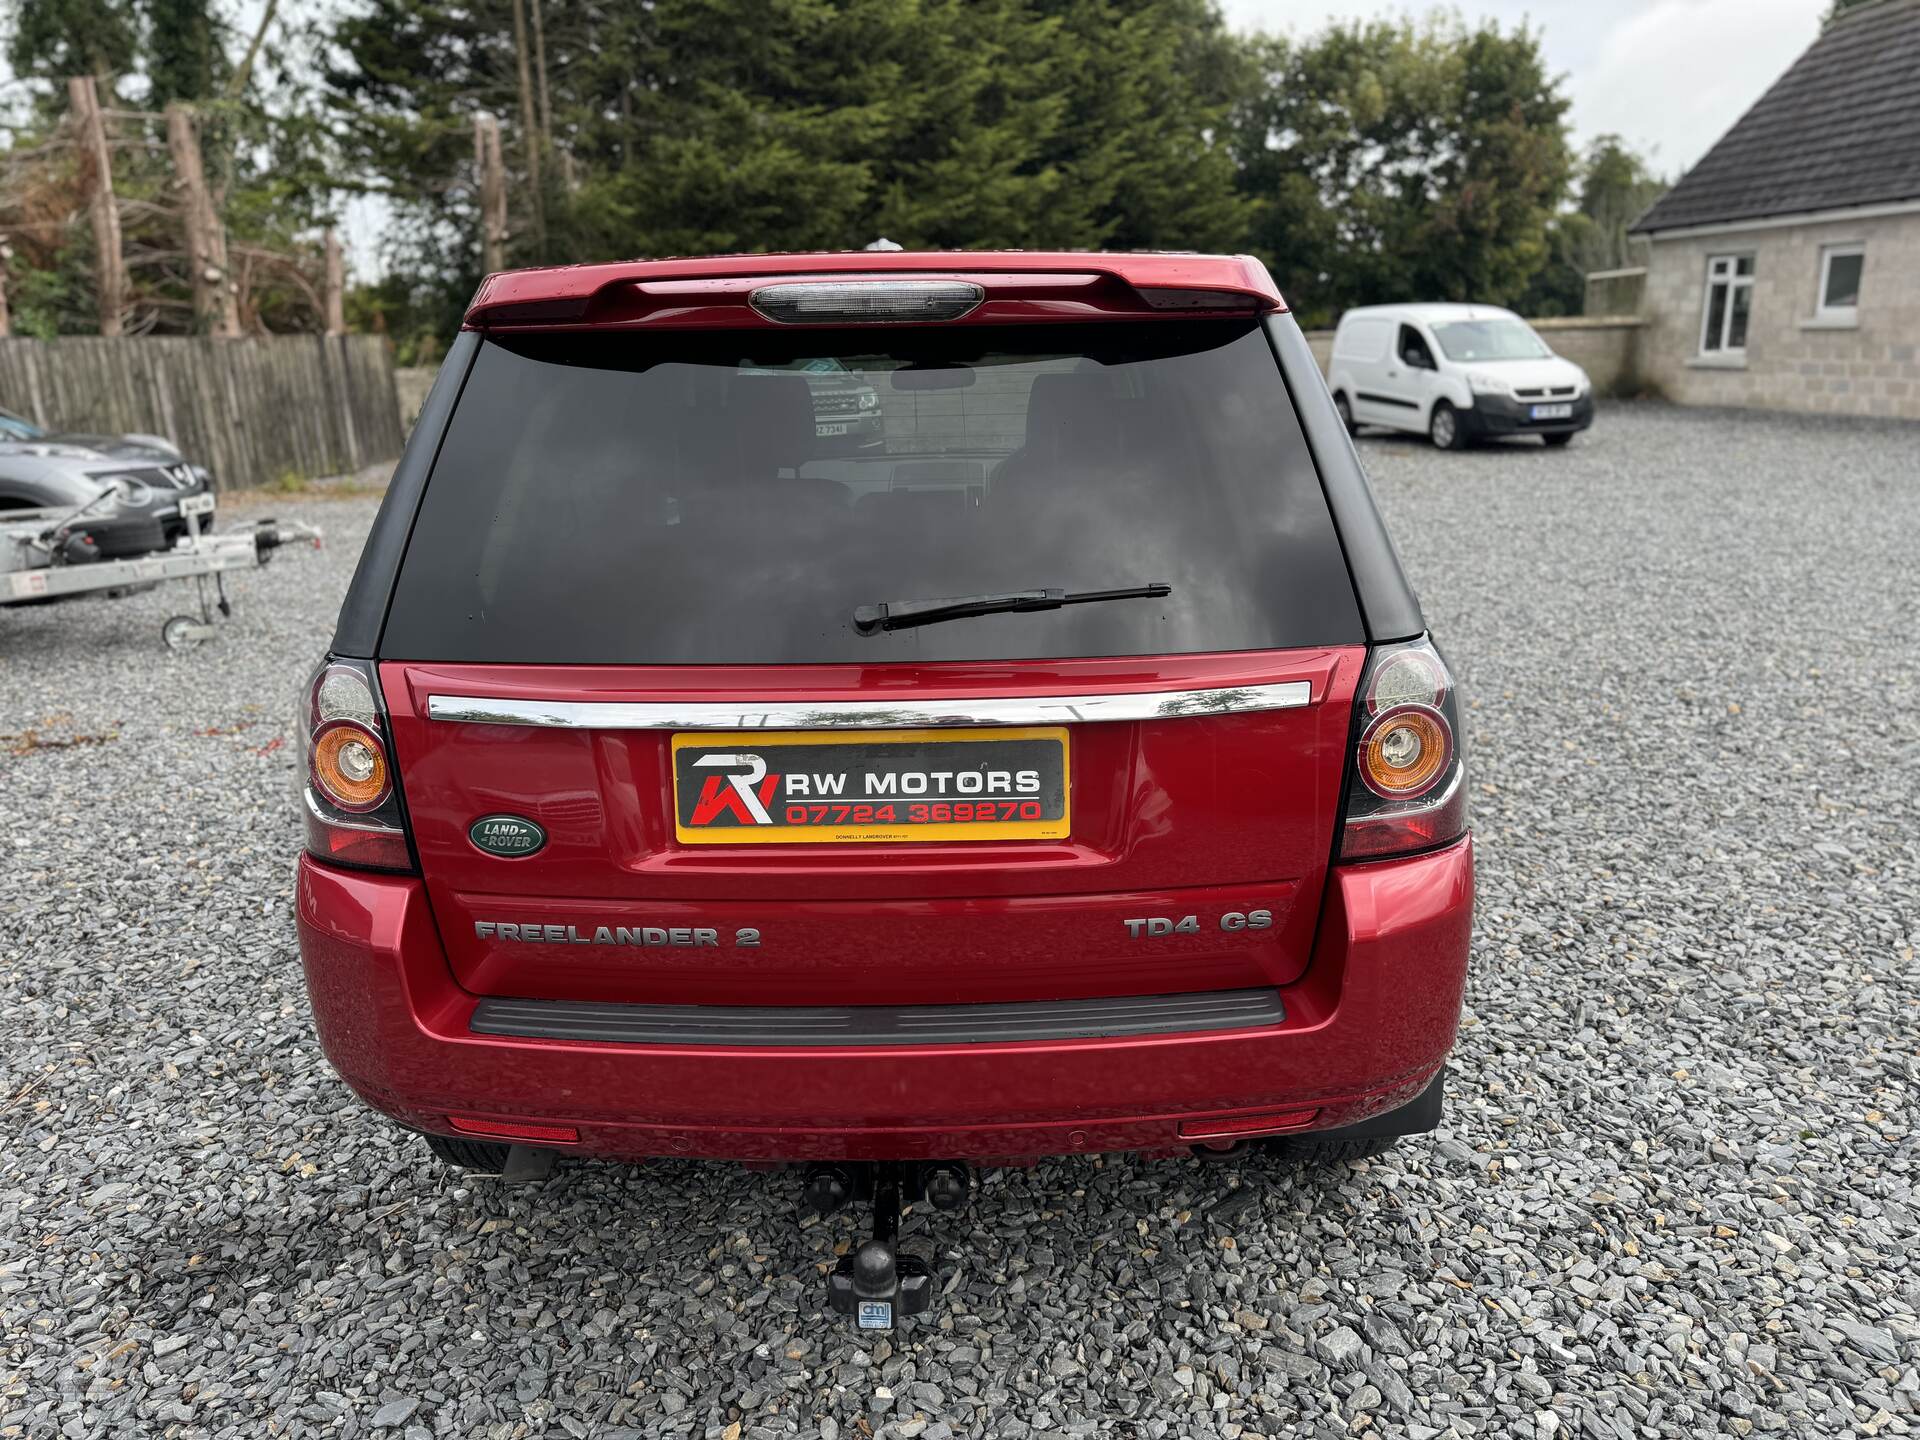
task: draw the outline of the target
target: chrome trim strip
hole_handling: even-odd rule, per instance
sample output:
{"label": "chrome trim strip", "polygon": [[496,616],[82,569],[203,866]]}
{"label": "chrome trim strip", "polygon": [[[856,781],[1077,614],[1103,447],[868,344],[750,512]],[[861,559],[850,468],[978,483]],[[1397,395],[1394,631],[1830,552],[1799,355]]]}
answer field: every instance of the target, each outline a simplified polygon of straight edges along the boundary
{"label": "chrome trim strip", "polygon": [[1300,708],[1312,704],[1312,682],[1303,680],[1262,685],[1126,694],[1014,697],[913,701],[788,703],[747,707],[741,702],[595,702],[526,700],[430,694],[427,713],[432,720],[545,728],[612,730],[759,730],[874,729],[985,726],[1023,726],[1151,720]]}

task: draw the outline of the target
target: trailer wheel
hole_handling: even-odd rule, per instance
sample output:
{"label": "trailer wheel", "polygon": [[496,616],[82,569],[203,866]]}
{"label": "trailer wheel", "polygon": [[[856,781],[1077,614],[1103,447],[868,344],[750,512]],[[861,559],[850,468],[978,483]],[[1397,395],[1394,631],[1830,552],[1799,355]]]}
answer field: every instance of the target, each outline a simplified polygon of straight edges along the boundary
{"label": "trailer wheel", "polygon": [[194,617],[182,614],[173,616],[164,622],[161,631],[162,642],[169,651],[179,653],[192,650],[200,644],[202,637],[197,633],[201,628],[200,622]]}

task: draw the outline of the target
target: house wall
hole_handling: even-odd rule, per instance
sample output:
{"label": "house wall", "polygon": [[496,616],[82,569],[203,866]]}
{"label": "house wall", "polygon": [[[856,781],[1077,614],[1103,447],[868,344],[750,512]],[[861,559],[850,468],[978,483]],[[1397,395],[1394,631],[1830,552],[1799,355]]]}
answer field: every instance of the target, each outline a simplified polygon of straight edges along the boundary
{"label": "house wall", "polygon": [[[1634,315],[1537,319],[1528,321],[1555,352],[1585,368],[1599,395],[1634,393],[1641,385],[1637,367],[1638,343],[1645,323]],[[1334,330],[1306,331],[1307,341],[1324,374],[1329,369]]]}
{"label": "house wall", "polygon": [[[1673,238],[1655,238],[1649,258],[1642,374],[1651,386],[1678,403],[1759,407],[1838,414],[1920,418],[1920,213]],[[1752,310],[1744,363],[1703,362],[1699,348],[1709,256],[1751,253],[1755,259]],[[1858,241],[1866,246],[1857,329],[1818,328],[1811,323],[1817,300],[1822,245]]]}

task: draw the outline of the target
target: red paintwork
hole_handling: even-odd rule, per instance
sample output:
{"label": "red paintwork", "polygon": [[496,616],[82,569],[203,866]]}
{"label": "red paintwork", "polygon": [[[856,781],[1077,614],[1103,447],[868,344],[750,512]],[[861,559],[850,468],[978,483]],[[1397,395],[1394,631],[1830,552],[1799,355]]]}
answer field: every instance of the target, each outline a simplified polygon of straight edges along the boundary
{"label": "red paintwork", "polygon": [[[380,665],[393,749],[429,900],[455,979],[475,994],[676,1004],[953,1004],[1287,985],[1309,961],[1339,805],[1353,695],[1366,655],[1362,647],[1172,657],[927,665],[724,667]],[[917,699],[1181,690],[1296,681],[1311,683],[1314,703],[1292,710],[1070,727],[1072,834],[1064,840],[885,845],[681,846],[673,829],[668,731],[577,731],[427,721],[430,694],[578,700],[855,701],[908,693]],[[531,925],[717,926],[724,948],[572,946],[476,938],[476,919]],[[466,830],[478,816],[503,812],[532,818],[549,833],[546,848],[531,857],[500,860],[473,847]],[[1197,915],[1200,933],[1130,939],[1125,918]],[[1271,929],[1222,931],[1221,915],[1267,908]],[[747,925],[763,931],[758,949],[730,948],[732,931]]]}
{"label": "red paintwork", "polygon": [[896,274],[966,279],[987,288],[987,301],[959,324],[1090,319],[1114,315],[1178,315],[1147,306],[1139,289],[1215,291],[1232,305],[1263,311],[1282,311],[1286,305],[1263,264],[1251,256],[1074,252],[856,252],[762,254],[646,260],[502,272],[486,276],[466,313],[466,328],[574,328],[591,325],[754,328],[771,324],[745,305],[752,284],[778,277]]}
{"label": "red paintwork", "polygon": [[321,1041],[331,1062],[369,1104],[420,1130],[448,1132],[448,1112],[497,1121],[575,1126],[580,1150],[629,1159],[673,1154],[746,1159],[869,1158],[984,1158],[1185,1145],[1180,1126],[1204,1119],[1311,1107],[1315,1128],[1337,1126],[1401,1104],[1419,1092],[1444,1060],[1455,1036],[1465,975],[1473,888],[1471,840],[1423,856],[1336,868],[1327,889],[1310,967],[1283,991],[1290,1018],[1278,1028],[1121,1039],[962,1046],[823,1049],[627,1046],[473,1037],[467,1027],[476,998],[453,980],[421,879],[339,871],[304,856],[299,863],[297,924]]}

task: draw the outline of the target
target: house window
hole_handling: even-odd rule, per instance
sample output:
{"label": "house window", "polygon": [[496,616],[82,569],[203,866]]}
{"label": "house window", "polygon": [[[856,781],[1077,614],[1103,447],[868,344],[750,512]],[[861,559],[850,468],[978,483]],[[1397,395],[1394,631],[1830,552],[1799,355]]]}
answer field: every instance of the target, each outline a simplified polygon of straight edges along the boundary
{"label": "house window", "polygon": [[1750,255],[1710,257],[1708,264],[1708,282],[1701,343],[1702,355],[1741,355],[1745,349],[1750,311],[1755,259]]}
{"label": "house window", "polygon": [[1855,243],[1822,247],[1822,252],[1816,320],[1838,324],[1857,323],[1859,297],[1864,265],[1864,245]]}

